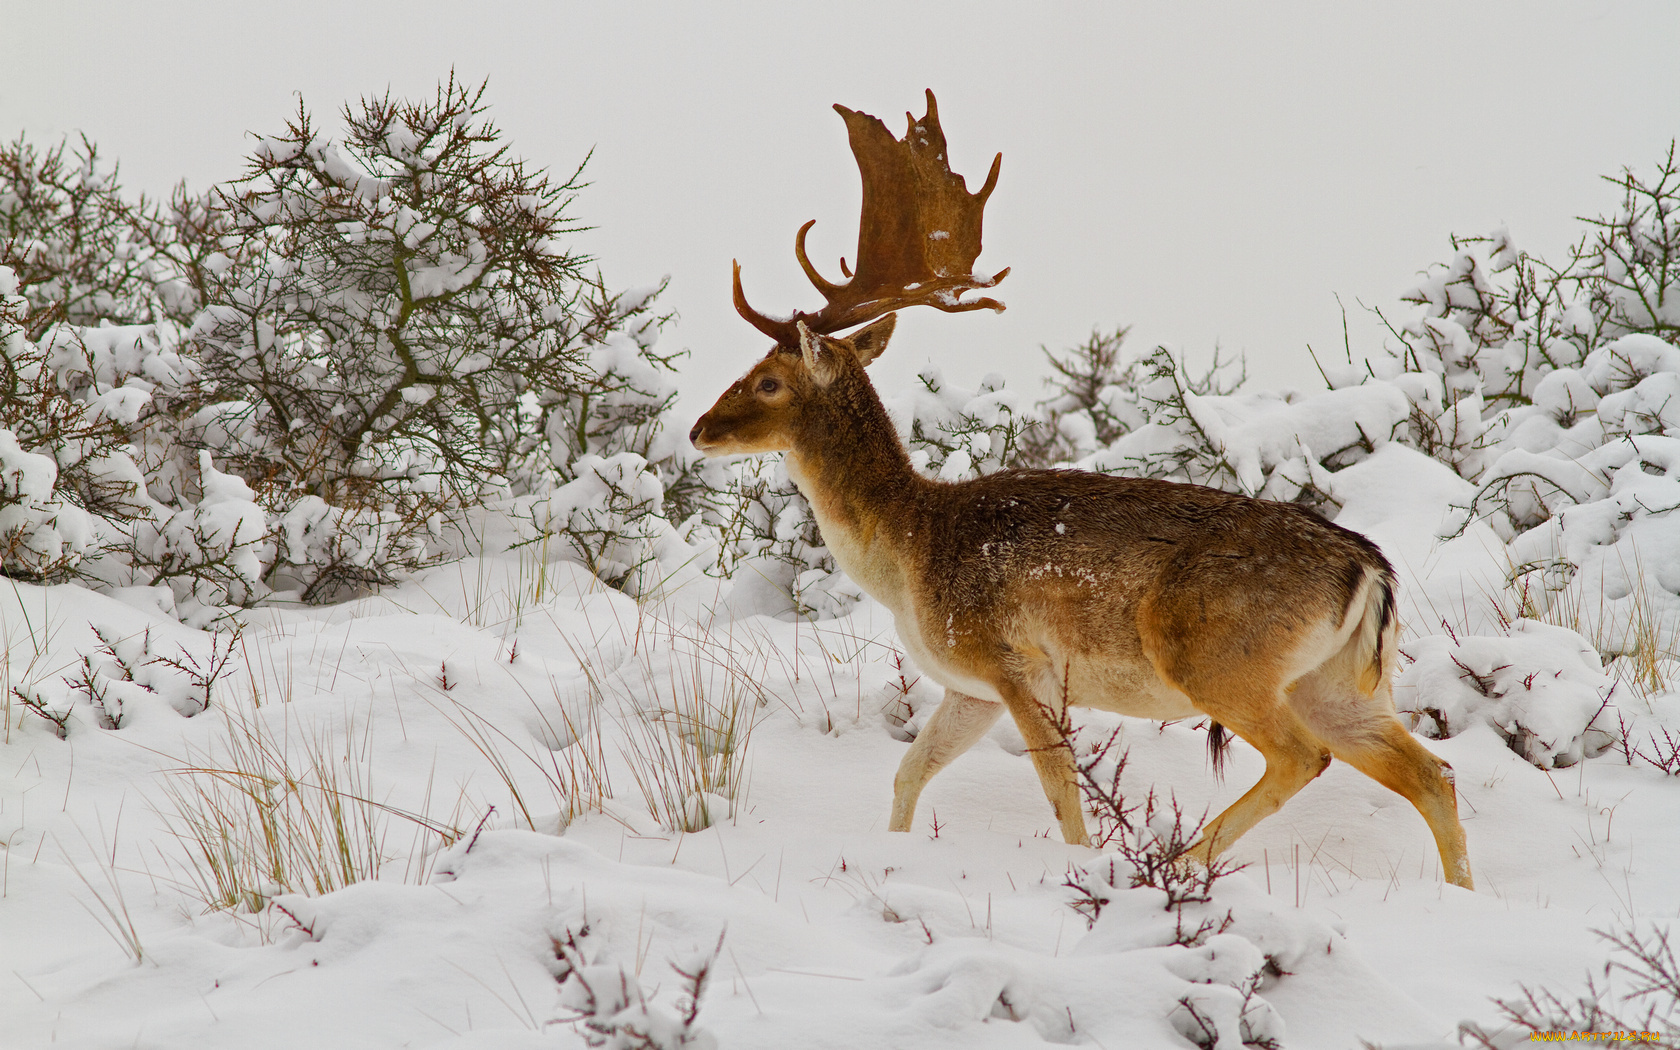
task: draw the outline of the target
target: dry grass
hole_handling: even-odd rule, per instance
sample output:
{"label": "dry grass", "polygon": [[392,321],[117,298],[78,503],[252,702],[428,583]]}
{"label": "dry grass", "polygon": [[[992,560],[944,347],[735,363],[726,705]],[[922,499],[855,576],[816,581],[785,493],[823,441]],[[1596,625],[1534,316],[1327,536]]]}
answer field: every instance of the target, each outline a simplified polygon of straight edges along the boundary
{"label": "dry grass", "polygon": [[[617,624],[620,644],[602,645],[603,639],[574,639],[569,642],[582,676],[572,683],[551,679],[548,697],[524,694],[542,728],[536,735],[511,731],[439,688],[431,703],[468,740],[503,787],[517,820],[533,830],[560,831],[583,814],[603,811],[607,800],[615,797],[612,776],[628,774],[653,820],[674,831],[696,831],[735,814],[747,791],[747,744],[770,695],[761,684],[770,663],[763,646],[739,644],[733,634],[719,638],[703,625],[674,623],[642,608],[633,624]],[[533,791],[532,770],[546,788],[551,809]],[[517,677],[508,676],[510,688],[526,690]]]}
{"label": "dry grass", "polygon": [[[698,624],[672,621],[642,607],[633,621],[609,626],[617,639],[578,639],[573,646],[582,674],[571,683],[551,679],[548,693],[525,693],[537,722],[528,733],[456,699],[444,672],[428,699],[481,756],[506,793],[514,820],[534,830],[560,830],[582,814],[603,810],[613,794],[613,778],[628,775],[652,819],[672,830],[693,832],[735,815],[746,797],[749,779],[748,744],[769,696],[762,684],[778,656],[762,639],[718,635]],[[390,806],[376,792],[369,727],[348,716],[318,725],[297,725],[286,702],[263,704],[266,686],[290,693],[290,669],[246,652],[250,696],[218,705],[225,732],[166,771],[157,810],[176,848],[159,851],[170,878],[209,909],[260,912],[277,893],[324,894],[365,879],[392,877],[392,860],[407,856],[404,881],[424,880],[437,845],[453,843],[471,825],[463,783],[448,820],[432,819],[430,782],[418,813]],[[555,581],[535,552],[519,564],[520,593],[492,602],[492,586],[465,613],[469,621],[509,623],[551,598]],[[413,846],[403,850],[397,831],[412,828]],[[525,688],[518,675],[507,676],[509,686]],[[825,650],[823,663],[846,662]]]}
{"label": "dry grass", "polygon": [[40,618],[34,617],[15,579],[7,581],[19,611],[17,616],[0,617],[0,743],[11,744],[15,698],[27,710],[52,723],[61,739],[66,735],[66,720],[47,710],[36,695],[34,685],[41,680],[58,677],[68,666],[46,667],[57,625],[53,623],[47,604],[47,591],[42,591]]}
{"label": "dry grass", "polygon": [[529,764],[543,780],[559,813],[557,830],[561,830],[584,813],[600,811],[612,791],[602,728],[600,706],[593,697],[583,704],[568,704],[557,683],[553,683],[552,706],[526,694],[538,718],[544,723],[549,738],[562,744],[556,748],[533,747],[518,739],[480,713],[458,702],[443,689],[434,705],[486,761],[507,792],[511,806],[529,829],[539,830],[541,808],[529,795],[518,770]]}
{"label": "dry grass", "polygon": [[[179,848],[179,856],[163,858],[185,889],[202,901],[207,909],[259,911],[279,893],[323,894],[378,875],[395,855],[388,844],[394,820],[414,826],[414,852],[422,852],[432,839],[446,845],[460,837],[459,807],[448,823],[386,805],[371,797],[373,767],[370,734],[347,717],[340,735],[318,727],[274,728],[260,716],[223,706],[227,729],[223,745],[190,755],[182,766],[165,771],[164,805],[156,808]],[[419,882],[427,873],[424,863],[417,872],[411,862],[404,876]]]}
{"label": "dry grass", "polygon": [[651,816],[663,826],[677,831],[696,831],[736,815],[746,796],[749,774],[747,747],[769,697],[762,684],[766,668],[747,665],[733,635],[719,638],[703,625],[676,625],[644,613],[640,620],[632,649],[621,667],[608,668],[594,655],[579,654],[593,707],[606,706],[623,735],[618,748]]}
{"label": "dry grass", "polygon": [[1651,594],[1649,579],[1636,559],[1635,573],[1631,576],[1636,582],[1630,595],[1632,614],[1620,646],[1622,657],[1615,662],[1614,672],[1647,698],[1669,692],[1680,685],[1680,618],[1665,626],[1662,613]]}
{"label": "dry grass", "polygon": [[[463,622],[478,628],[508,627],[516,630],[523,625],[526,615],[548,603],[560,588],[561,576],[558,571],[564,563],[550,560],[549,553],[553,533],[544,530],[535,541],[517,547],[517,567],[510,573],[502,559],[481,557],[474,560],[475,575],[467,614]],[[469,593],[463,580],[463,593]]]}
{"label": "dry grass", "polygon": [[137,964],[143,961],[145,953],[135,920],[128,906],[126,896],[118,874],[117,858],[121,819],[120,805],[114,827],[108,840],[101,822],[100,833],[102,846],[98,848],[78,829],[96,865],[103,887],[97,885],[82,871],[60,842],[59,849],[71,871],[88,892],[98,909],[83,901],[77,900],[120,949]]}
{"label": "dry grass", "polygon": [[1489,596],[1504,623],[1525,618],[1568,628],[1588,639],[1604,660],[1606,671],[1644,700],[1680,688],[1680,618],[1667,618],[1652,589],[1655,585],[1635,548],[1630,567],[1624,559],[1622,569],[1630,588],[1624,598],[1610,598],[1601,582],[1597,595],[1587,594],[1578,572],[1560,588],[1539,590],[1532,584],[1534,573],[1521,573],[1513,566],[1503,593]]}

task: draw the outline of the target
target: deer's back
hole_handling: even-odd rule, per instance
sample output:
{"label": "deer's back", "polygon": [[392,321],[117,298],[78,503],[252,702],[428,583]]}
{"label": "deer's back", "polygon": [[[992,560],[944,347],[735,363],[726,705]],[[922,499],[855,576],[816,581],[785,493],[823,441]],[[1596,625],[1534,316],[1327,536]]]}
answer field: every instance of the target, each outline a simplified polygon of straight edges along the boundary
{"label": "deer's back", "polygon": [[1274,592],[1299,598],[1322,592],[1345,603],[1366,570],[1388,569],[1380,551],[1367,538],[1329,522],[1300,505],[1256,499],[1200,486],[1067,470],[1003,472],[964,483],[928,485],[919,507],[930,570],[977,598],[1016,579],[1085,573],[1151,577],[1161,573],[1174,586],[1228,590],[1235,584],[1266,582]]}
{"label": "deer's back", "polygon": [[1264,653],[1287,654],[1339,630],[1354,598],[1369,576],[1389,577],[1388,565],[1372,542],[1299,506],[1254,499],[1203,487],[1072,471],[1010,471],[959,484],[929,484],[920,491],[916,511],[921,566],[914,601],[922,651],[941,663],[970,663],[996,658],[1063,668],[1056,672],[1091,675],[1094,691],[1109,692],[1100,681],[1136,686],[1153,676],[1162,645],[1192,647],[1191,658],[1249,660]]}

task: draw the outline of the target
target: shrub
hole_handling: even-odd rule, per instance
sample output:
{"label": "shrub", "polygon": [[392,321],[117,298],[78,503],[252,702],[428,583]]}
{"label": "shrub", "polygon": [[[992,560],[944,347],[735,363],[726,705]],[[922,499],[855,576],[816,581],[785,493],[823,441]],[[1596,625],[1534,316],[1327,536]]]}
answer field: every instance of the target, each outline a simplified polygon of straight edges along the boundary
{"label": "shrub", "polygon": [[670,359],[652,351],[662,318],[652,312],[658,289],[612,294],[564,239],[581,227],[567,215],[582,169],[559,181],[510,156],[498,129],[484,117],[483,87],[467,88],[450,79],[425,103],[371,97],[344,109],[345,139],[336,143],[318,131],[302,104],[282,135],[261,138],[246,176],[216,193],[228,233],[243,248],[207,289],[211,300],[187,336],[218,402],[195,417],[197,442],[222,448],[222,458],[249,481],[269,511],[287,522],[275,559],[282,583],[315,600],[389,581],[434,556],[438,515],[490,498],[570,480],[577,457],[611,451],[653,452],[671,396]]}
{"label": "shrub", "polygon": [[[1493,1000],[1512,1030],[1527,1031],[1533,1041],[1555,1039],[1567,1031],[1571,1040],[1612,1042],[1638,1039],[1638,1045],[1670,1050],[1680,1045],[1674,1034],[1680,1026],[1680,970],[1670,939],[1670,928],[1653,925],[1642,931],[1630,922],[1611,930],[1594,931],[1611,946],[1610,959],[1603,966],[1602,980],[1589,973],[1585,993],[1569,997],[1547,989],[1522,985],[1520,996]],[[1460,1044],[1490,1050],[1515,1044],[1502,1032],[1492,1033],[1469,1021],[1460,1026]]]}
{"label": "shrub", "polygon": [[1326,513],[1338,506],[1332,475],[1396,439],[1404,427],[1409,404],[1402,392],[1385,383],[1310,393],[1241,393],[1247,370],[1241,359],[1226,361],[1216,354],[1211,367],[1199,377],[1190,373],[1167,347],[1160,347],[1136,364],[1134,401],[1142,421],[1106,447],[1081,459],[1076,465],[1097,471],[1199,484],[1258,497],[1302,503]]}
{"label": "shrub", "polygon": [[125,325],[151,321],[150,285],[146,278],[147,256],[132,234],[135,211],[118,190],[116,169],[102,170],[96,146],[84,136],[75,148],[67,140],[41,151],[21,137],[0,148],[0,263],[12,268],[22,283],[31,308],[29,336],[36,340],[55,323],[95,325],[103,320]]}
{"label": "shrub", "polygon": [[[1622,189],[1621,206],[1610,214],[1586,220],[1588,230],[1558,266],[1519,250],[1503,227],[1484,237],[1452,237],[1453,259],[1430,267],[1403,299],[1417,307],[1413,318],[1400,326],[1389,324],[1391,339],[1383,355],[1368,365],[1369,376],[1404,384],[1420,410],[1413,422],[1412,441],[1471,480],[1479,480],[1497,456],[1483,453],[1504,442],[1530,448],[1544,439],[1542,416],[1568,430],[1609,389],[1626,389],[1600,367],[1596,393],[1568,377],[1590,369],[1590,357],[1629,334],[1673,343],[1680,332],[1680,169],[1673,144],[1651,178],[1627,170],[1606,179]],[[1365,378],[1352,373],[1336,386]]]}
{"label": "shrub", "polygon": [[63,577],[110,539],[109,523],[130,521],[148,512],[144,481],[126,445],[130,427],[147,395],[142,390],[109,388],[93,398],[78,398],[62,348],[42,347],[28,338],[25,322],[29,308],[10,269],[0,265],[0,573],[39,581]]}
{"label": "shrub", "polygon": [[427,102],[372,98],[345,108],[342,142],[319,133],[302,104],[282,135],[261,138],[244,178],[198,196],[179,186],[166,204],[125,196],[89,140],[42,150],[22,139],[0,148],[0,256],[24,281],[6,280],[4,414],[6,572],[42,577],[72,568],[109,585],[170,583],[186,617],[205,615],[210,601],[245,605],[276,590],[320,602],[388,583],[452,551],[442,526],[470,506],[522,493],[541,496],[594,475],[592,464],[631,453],[661,498],[577,511],[582,531],[565,537],[587,562],[617,542],[601,534],[623,528],[630,544],[671,531],[660,511],[689,516],[710,508],[706,468],[663,420],[675,395],[671,356],[654,349],[665,318],[654,309],[662,285],[615,294],[566,239],[582,227],[568,215],[583,169],[557,180],[513,157],[485,113],[484,93],[449,79]]}
{"label": "shrub", "polygon": [[247,259],[223,271],[189,338],[223,401],[239,403],[238,422],[254,439],[233,455],[245,474],[343,507],[434,499],[473,502],[509,479],[522,457],[548,441],[587,438],[588,425],[548,426],[537,406],[590,395],[587,353],[647,308],[609,295],[586,275],[587,260],[562,244],[579,226],[564,213],[580,184],[578,171],[561,183],[509,156],[496,126],[483,119],[482,93],[449,81],[425,104],[371,98],[342,112],[347,138],[339,144],[319,133],[302,105],[281,136],[261,138],[246,176],[218,193],[232,235],[248,243]]}
{"label": "shrub", "polygon": [[1059,354],[1041,347],[1053,374],[1044,378],[1053,393],[1036,406],[1043,423],[1029,431],[1022,442],[1021,465],[1041,467],[1077,460],[1109,445],[1147,420],[1136,392],[1143,377],[1143,362],[1136,359],[1122,366],[1121,352],[1130,328],[1119,327],[1109,331],[1094,328],[1088,340]]}
{"label": "shrub", "polygon": [[669,964],[680,979],[678,999],[669,1007],[659,1003],[639,983],[640,966],[634,974],[600,957],[602,953],[588,951],[590,929],[587,923],[576,931],[566,928],[560,936],[552,936],[552,972],[560,991],[560,1004],[571,1013],[560,1020],[573,1026],[587,1046],[624,1050],[716,1050],[717,1039],[697,1024],[701,1002],[722,947],[723,933],[711,950],[690,952],[688,958]]}
{"label": "shrub", "polygon": [[188,193],[184,184],[178,185],[165,206],[142,196],[130,201],[119,188],[117,167],[103,168],[96,145],[84,136],[74,146],[67,140],[42,151],[21,137],[0,147],[0,263],[14,269],[30,305],[30,337],[37,340],[53,325],[65,323],[78,326],[160,324],[185,329],[204,302],[204,292],[211,274],[225,264],[233,245],[222,243],[223,217],[209,195]]}
{"label": "shrub", "polygon": [[1372,362],[1369,378],[1402,387],[1415,402],[1409,441],[1478,485],[1458,525],[1484,519],[1510,546],[1510,588],[1520,597],[1519,612],[1577,628],[1607,655],[1627,654],[1650,662],[1680,621],[1671,557],[1680,537],[1680,361],[1680,171],[1672,145],[1651,177],[1628,171],[1610,179],[1622,192],[1619,208],[1592,220],[1562,266],[1553,266],[1516,249],[1504,230],[1486,238],[1455,238],[1453,261],[1431,268],[1407,298],[1419,307],[1413,320],[1393,331],[1387,355]]}

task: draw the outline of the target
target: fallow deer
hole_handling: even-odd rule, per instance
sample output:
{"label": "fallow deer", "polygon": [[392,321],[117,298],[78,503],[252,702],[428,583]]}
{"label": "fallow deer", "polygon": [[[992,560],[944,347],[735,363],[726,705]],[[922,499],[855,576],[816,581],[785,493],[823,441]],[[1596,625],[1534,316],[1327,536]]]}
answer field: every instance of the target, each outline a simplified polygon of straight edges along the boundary
{"label": "fallow deer", "polygon": [[[1072,759],[1057,730],[1066,703],[1161,720],[1205,715],[1256,747],[1267,761],[1259,783],[1208,824],[1190,854],[1206,863],[1340,758],[1412,802],[1433,832],[1448,882],[1473,886],[1450,767],[1421,746],[1396,717],[1390,686],[1396,649],[1395,575],[1375,544],[1300,507],[1189,485],[1068,470],[1011,470],[953,484],[917,473],[864,370],[886,347],[898,309],[923,304],[948,312],[1004,307],[990,298],[963,299],[1002,280],[970,272],[981,249],[981,213],[1000,173],[1000,153],[978,194],[950,169],[932,91],[925,115],[898,141],[877,118],[839,106],[864,183],[856,271],[844,285],[823,279],[806,255],[807,222],[795,237],[796,260],[827,302],[818,312],[773,319],[749,306],[734,264],[734,306],[775,345],[694,425],[690,440],[708,455],[785,452],[788,473],[808,501],[835,563],[894,615],[901,641],[918,666],[947,692],[903,759],[895,780],[890,830],[909,831],[919,794],[929,778],[978,740],[1006,708],[1015,720],[1067,842],[1088,843]],[[843,339],[833,333],[874,321]]]}

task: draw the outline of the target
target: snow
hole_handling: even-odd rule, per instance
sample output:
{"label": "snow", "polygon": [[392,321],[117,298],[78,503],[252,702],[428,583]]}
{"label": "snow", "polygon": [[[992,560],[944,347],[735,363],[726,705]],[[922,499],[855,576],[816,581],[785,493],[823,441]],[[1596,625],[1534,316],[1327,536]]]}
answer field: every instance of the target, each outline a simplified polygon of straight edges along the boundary
{"label": "snow", "polygon": [[60,558],[66,543],[65,531],[81,511],[52,498],[59,467],[50,456],[29,452],[21,447],[12,430],[0,428],[0,539],[9,544],[14,543],[36,564],[51,564]]}
{"label": "snow", "polygon": [[[1455,736],[1427,743],[1454,766],[1478,890],[1445,886],[1426,826],[1402,799],[1339,763],[1238,843],[1233,857],[1246,865],[1185,914],[1224,928],[1182,945],[1159,890],[1128,887],[1123,860],[1060,842],[1018,734],[1006,721],[930,783],[910,835],[884,831],[896,762],[938,698],[905,660],[884,609],[864,599],[845,618],[795,623],[728,609],[693,589],[639,605],[569,561],[540,561],[526,548],[447,564],[377,596],[325,608],[275,606],[252,610],[205,709],[179,672],[154,664],[129,683],[120,670],[146,652],[209,659],[230,635],[195,631],[154,610],[72,586],[0,588],[9,678],[68,716],[67,740],[13,698],[0,744],[0,959],[4,1046],[444,1047],[630,1045],[631,1029],[658,1034],[664,1046],[777,1047],[1183,1047],[1202,1016],[1233,1046],[1240,1033],[1292,1047],[1451,1045],[1461,1021],[1499,1026],[1490,997],[1516,995],[1521,981],[1574,993],[1606,951],[1592,931],[1680,909],[1680,848],[1672,833],[1680,780],[1603,748],[1619,728],[1587,729],[1612,681],[1577,634],[1554,626],[1451,615],[1445,594],[1499,565],[1488,531],[1438,538],[1469,486],[1444,466],[1392,442],[1335,476],[1345,523],[1370,530],[1420,590],[1406,598],[1449,613],[1462,635],[1408,634],[1400,706],[1441,710]],[[377,876],[323,891],[279,880],[257,887],[260,911],[207,909],[175,802],[254,737],[269,741],[294,773],[325,754],[342,790],[371,801]],[[632,753],[684,690],[751,697],[733,817],[714,793],[709,826],[685,833],[660,825],[638,789]],[[1259,775],[1262,759],[1239,742],[1224,782],[1208,775],[1198,727],[1091,715],[1093,728],[1120,727],[1127,793],[1171,792],[1192,815],[1228,804]],[[574,514],[601,485],[651,499],[634,458],[592,459],[546,509]],[[80,653],[100,652],[94,629],[119,642],[91,671],[121,690],[123,726],[104,730],[73,688]],[[249,491],[205,461],[205,512],[240,539]],[[612,788],[597,808],[563,789],[590,747]],[[1680,698],[1635,701],[1637,732],[1680,725]],[[1094,923],[1071,907],[1070,872],[1107,896]],[[687,1025],[684,976],[709,966],[696,1017]],[[1520,724],[1540,765],[1574,764],[1549,774],[1512,750]],[[401,814],[420,814],[460,835],[451,843]]]}
{"label": "snow", "polygon": [[1425,735],[1439,737],[1454,735],[1471,719],[1483,721],[1505,736],[1511,748],[1541,768],[1566,767],[1603,751],[1613,740],[1610,730],[1598,721],[1615,689],[1615,681],[1603,672],[1598,655],[1575,631],[1539,622],[1519,620],[1502,636],[1473,636],[1457,641],[1448,636],[1431,635],[1402,646],[1402,658],[1409,663],[1395,684],[1397,709],[1411,715]]}
{"label": "snow", "polygon": [[[1680,909],[1679,771],[1680,485],[1679,350],[1649,337],[1623,336],[1529,382],[1533,403],[1497,408],[1481,395],[1498,353],[1477,362],[1465,327],[1438,317],[1419,327],[1439,353],[1421,373],[1378,362],[1318,393],[1194,393],[1173,373],[1103,393],[1131,430],[1098,450],[1091,416],[1075,443],[1088,465],[1206,470],[1228,487],[1315,503],[1383,548],[1401,579],[1397,710],[1453,769],[1477,890],[1446,885],[1428,827],[1399,795],[1338,762],[1226,854],[1239,869],[1175,904],[1172,876],[1142,872],[1138,854],[1181,833],[1164,814],[1174,806],[1192,823],[1233,803],[1260,776],[1265,760],[1239,740],[1223,780],[1207,769],[1205,721],[1166,724],[1081,711],[1081,743],[1110,739],[1127,755],[1119,790],[1162,806],[1098,850],[1061,843],[1020,732],[1005,718],[928,785],[910,834],[885,832],[896,766],[941,699],[884,609],[834,569],[782,464],[731,464],[751,522],[666,521],[664,468],[682,454],[680,431],[648,435],[646,456],[603,440],[565,461],[563,485],[479,507],[430,537],[455,559],[351,602],[299,605],[309,565],[374,558],[381,522],[308,496],[273,514],[205,449],[169,484],[193,494],[127,525],[141,556],[194,570],[50,588],[7,578],[0,595],[0,1018],[0,1047],[791,1047],[1451,1046],[1465,1024],[1501,1030],[1497,999],[1540,986],[1571,999],[1607,959],[1600,931],[1663,929]],[[998,468],[1026,412],[995,375],[963,390],[931,367],[886,403],[918,469],[953,482]],[[43,456],[0,428],[0,533],[43,562],[100,543],[96,517],[60,496],[66,471],[147,488],[128,454]],[[63,329],[46,347],[60,380],[106,419],[131,422],[190,371],[153,328]],[[643,354],[657,328],[641,324],[591,347],[593,369],[628,380],[595,407],[632,422],[670,388]],[[1468,257],[1429,277],[1422,297],[1445,302],[1484,272]],[[220,456],[240,443],[238,404],[194,418]],[[465,256],[414,271],[423,295],[471,278]],[[463,352],[450,368],[478,370],[485,355]]]}

